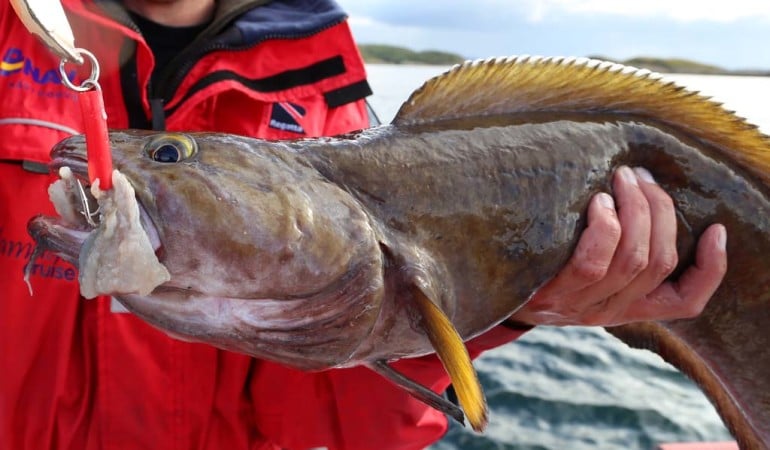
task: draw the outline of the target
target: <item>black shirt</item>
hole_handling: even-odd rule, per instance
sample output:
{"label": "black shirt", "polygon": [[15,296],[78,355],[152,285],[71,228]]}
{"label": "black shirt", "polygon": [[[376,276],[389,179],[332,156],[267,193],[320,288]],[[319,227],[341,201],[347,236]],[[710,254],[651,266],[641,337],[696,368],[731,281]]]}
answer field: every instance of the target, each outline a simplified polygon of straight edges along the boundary
{"label": "black shirt", "polygon": [[199,25],[178,27],[163,25],[141,16],[133,12],[129,11],[130,16],[139,29],[142,35],[153,53],[155,60],[155,67],[152,74],[151,81],[155,82],[159,74],[161,74],[171,60],[196,39],[210,23],[208,22]]}

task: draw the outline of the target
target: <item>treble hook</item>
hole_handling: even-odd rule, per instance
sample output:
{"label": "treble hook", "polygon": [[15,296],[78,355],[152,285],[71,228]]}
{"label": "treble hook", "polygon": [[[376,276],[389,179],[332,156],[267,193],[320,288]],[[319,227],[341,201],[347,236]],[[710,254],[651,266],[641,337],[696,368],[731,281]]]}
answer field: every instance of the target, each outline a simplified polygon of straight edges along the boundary
{"label": "treble hook", "polygon": [[82,184],[79,179],[76,179],[77,185],[79,190],[80,198],[83,209],[82,213],[85,217],[88,224],[96,228],[99,225],[92,218],[99,213],[100,207],[98,207],[95,211],[91,212],[90,209],[90,205],[88,201],[85,190]]}

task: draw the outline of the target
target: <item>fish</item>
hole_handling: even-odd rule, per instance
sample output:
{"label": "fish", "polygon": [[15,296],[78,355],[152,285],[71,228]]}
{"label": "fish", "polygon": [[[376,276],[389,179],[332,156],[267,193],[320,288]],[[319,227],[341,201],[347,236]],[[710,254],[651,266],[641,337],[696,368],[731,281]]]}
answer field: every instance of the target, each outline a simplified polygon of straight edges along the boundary
{"label": "fish", "polygon": [[[489,420],[484,394],[463,343],[506,321],[567,262],[585,225],[587,204],[594,194],[611,189],[612,174],[621,165],[646,167],[674,201],[678,222],[679,272],[693,261],[696,239],[711,223],[724,223],[729,235],[727,276],[700,315],[691,319],[640,322],[607,329],[630,346],[653,350],[693,379],[710,399],[743,449],[770,448],[770,276],[765,260],[770,252],[770,139],[748,122],[710,99],[643,70],[587,59],[515,57],[471,61],[429,80],[409,97],[390,124],[333,137],[270,141],[220,133],[123,130],[109,133],[120,194],[88,195],[84,137],[69,137],[52,148],[50,169],[62,177],[51,189],[60,217],[34,217],[27,228],[41,251],[54,251],[80,268],[82,278],[106,276],[82,269],[95,259],[111,266],[111,276],[163,266],[155,283],[135,289],[106,279],[88,294],[109,294],[142,319],[176,337],[212,345],[312,371],[364,365],[390,379],[420,399],[481,431]],[[458,392],[458,406],[392,369],[392,361],[436,352]],[[144,255],[124,265],[117,250],[125,237],[100,216],[134,217],[131,229],[146,234]]]}

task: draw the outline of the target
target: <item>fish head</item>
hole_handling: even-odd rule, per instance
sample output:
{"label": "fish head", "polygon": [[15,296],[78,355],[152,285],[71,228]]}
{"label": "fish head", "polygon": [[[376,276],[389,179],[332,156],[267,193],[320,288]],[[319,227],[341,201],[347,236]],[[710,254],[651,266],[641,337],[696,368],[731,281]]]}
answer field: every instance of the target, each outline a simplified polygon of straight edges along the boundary
{"label": "fish head", "polygon": [[[117,297],[128,309],[172,335],[283,362],[308,370],[344,364],[375,323],[382,295],[382,262],[377,239],[365,212],[351,195],[329,182],[304,162],[297,151],[286,144],[218,134],[194,134],[131,131],[110,133],[113,165],[133,189],[141,224],[160,263],[168,270],[169,278],[148,292],[96,292]],[[76,135],[57,144],[51,154],[51,170],[71,170],[77,182],[65,183],[57,209],[61,217],[35,217],[28,228],[41,248],[52,249],[81,269],[96,252],[90,242],[96,233],[114,249],[121,249],[126,239],[105,229],[104,221],[86,219],[87,212],[96,209],[83,187],[87,182],[86,144],[84,138]],[[110,255],[116,267],[111,276],[121,277],[141,268],[142,264],[121,265],[119,250]]]}

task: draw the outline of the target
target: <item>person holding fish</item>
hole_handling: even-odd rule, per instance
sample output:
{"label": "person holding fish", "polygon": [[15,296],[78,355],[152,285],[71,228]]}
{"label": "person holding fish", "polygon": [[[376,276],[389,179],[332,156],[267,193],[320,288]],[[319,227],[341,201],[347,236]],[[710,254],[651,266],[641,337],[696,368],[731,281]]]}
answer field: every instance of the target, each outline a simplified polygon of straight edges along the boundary
{"label": "person holding fish", "polygon": [[[440,438],[448,427],[445,416],[365,366],[306,373],[275,362],[172,338],[128,312],[106,295],[87,301],[80,296],[75,267],[51,252],[30,262],[31,295],[22,275],[34,251],[26,226],[33,216],[54,214],[46,191],[52,180],[48,174],[49,150],[62,139],[83,130],[75,95],[61,84],[57,57],[28,33],[9,3],[0,4],[2,116],[5,140],[0,149],[0,339],[0,448],[125,448],[394,449],[422,448]],[[111,1],[63,0],[78,45],[93,52],[102,68],[101,83],[109,128],[166,131],[213,131],[276,140],[338,135],[371,126],[364,98],[370,94],[363,65],[341,9],[332,1],[127,0]],[[645,169],[622,167],[613,177],[612,192],[595,194],[588,207],[586,227],[567,265],[507,321],[467,343],[471,356],[514,340],[533,325],[619,325],[632,322],[697,316],[721,282],[726,270],[725,228],[713,224],[700,237],[694,264],[670,280],[678,261],[676,215],[671,198]],[[451,382],[435,354],[395,362],[396,370],[440,394]],[[70,64],[72,80],[85,69]]]}

